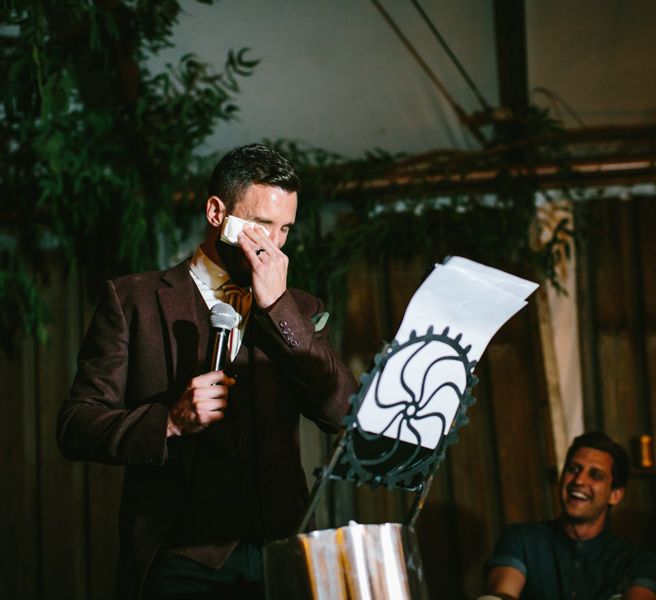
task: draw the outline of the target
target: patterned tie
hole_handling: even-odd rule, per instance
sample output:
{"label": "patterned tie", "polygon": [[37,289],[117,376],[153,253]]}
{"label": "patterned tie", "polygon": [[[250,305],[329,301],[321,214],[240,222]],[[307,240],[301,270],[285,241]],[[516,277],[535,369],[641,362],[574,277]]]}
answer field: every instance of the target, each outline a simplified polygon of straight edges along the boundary
{"label": "patterned tie", "polygon": [[234,308],[242,317],[242,319],[246,319],[250,311],[252,300],[252,292],[241,287],[229,281],[222,285],[219,289],[222,292],[224,300]]}

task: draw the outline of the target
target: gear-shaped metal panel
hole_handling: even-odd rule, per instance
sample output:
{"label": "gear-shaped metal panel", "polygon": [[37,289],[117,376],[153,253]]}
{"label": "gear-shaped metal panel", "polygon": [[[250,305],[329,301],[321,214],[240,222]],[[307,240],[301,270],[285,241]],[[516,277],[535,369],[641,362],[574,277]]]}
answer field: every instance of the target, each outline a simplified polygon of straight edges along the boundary
{"label": "gear-shaped metal panel", "polygon": [[[470,392],[479,380],[472,374],[477,361],[469,361],[467,354],[470,348],[461,346],[461,334],[451,338],[448,327],[438,334],[430,327],[424,335],[418,336],[414,330],[407,341],[401,344],[395,341],[387,345],[375,356],[373,369],[361,377],[362,385],[358,393],[351,397],[352,410],[345,419],[346,430],[342,454],[330,477],[334,479],[347,479],[357,484],[382,485],[416,491],[437,468],[444,458],[447,447],[458,440],[458,429],[468,422],[467,409],[476,401]],[[388,423],[380,430],[373,432],[364,429],[359,413],[371,387],[377,412],[388,415]],[[385,386],[385,379],[398,376],[405,395],[401,398],[392,398],[384,391],[398,386]],[[444,377],[447,372],[452,376],[448,381]],[[413,372],[413,378],[406,377],[409,371]]]}

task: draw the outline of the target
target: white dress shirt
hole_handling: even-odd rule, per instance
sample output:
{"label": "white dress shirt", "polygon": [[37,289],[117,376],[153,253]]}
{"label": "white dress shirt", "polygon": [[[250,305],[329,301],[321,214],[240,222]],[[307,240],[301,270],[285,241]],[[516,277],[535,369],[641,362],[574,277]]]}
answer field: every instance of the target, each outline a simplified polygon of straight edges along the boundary
{"label": "white dress shirt", "polygon": [[[220,301],[228,301],[220,287],[229,282],[229,276],[227,272],[208,257],[199,246],[192,257],[190,265],[190,273],[204,300],[210,310],[216,304]],[[231,362],[235,358],[239,350],[244,334],[250,311],[245,314],[238,313],[238,320],[230,335],[228,344]],[[250,293],[250,287],[246,290]]]}

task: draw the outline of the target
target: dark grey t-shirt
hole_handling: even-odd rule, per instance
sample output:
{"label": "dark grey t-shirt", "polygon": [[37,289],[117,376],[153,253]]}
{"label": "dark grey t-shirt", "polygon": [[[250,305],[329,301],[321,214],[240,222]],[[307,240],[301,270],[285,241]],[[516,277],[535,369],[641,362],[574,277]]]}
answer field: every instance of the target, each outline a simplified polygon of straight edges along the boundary
{"label": "dark grey t-shirt", "polygon": [[582,541],[574,541],[566,535],[557,521],[511,525],[506,528],[487,564],[488,569],[494,566],[514,567],[525,575],[526,581],[520,600],[608,600],[632,585],[638,585],[656,592],[656,554],[634,546],[605,530],[593,539]]}

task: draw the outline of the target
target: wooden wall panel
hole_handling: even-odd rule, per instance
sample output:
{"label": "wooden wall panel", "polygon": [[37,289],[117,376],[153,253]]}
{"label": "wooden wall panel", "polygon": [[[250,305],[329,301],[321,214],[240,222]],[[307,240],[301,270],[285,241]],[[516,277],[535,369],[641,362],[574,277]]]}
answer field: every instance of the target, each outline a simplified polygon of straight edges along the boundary
{"label": "wooden wall panel", "polygon": [[[656,432],[653,431],[656,427],[656,334],[656,323],[649,324],[645,331],[645,339],[648,371],[648,375],[650,383],[650,394],[648,407],[649,415],[648,421],[652,424],[651,434],[653,438],[656,438]],[[656,464],[656,439],[654,439],[652,445],[655,454],[654,459]],[[646,429],[644,433],[650,434],[650,430]]]}
{"label": "wooden wall panel", "polygon": [[626,225],[626,217],[624,208],[619,202],[604,202],[597,205],[592,220],[595,249],[596,269],[596,312],[598,321],[608,327],[617,327],[626,323],[629,301],[628,270],[626,266],[626,245],[623,241],[622,233],[626,233],[626,228],[619,225]]}
{"label": "wooden wall panel", "polygon": [[[475,371],[481,380],[474,392],[478,402],[469,410],[470,423],[461,430],[459,443],[449,448],[418,522],[418,533],[432,598],[473,599],[482,591],[482,567],[505,523],[543,517],[553,512],[548,471],[552,468],[549,445],[545,435],[547,409],[535,316],[530,305],[498,333]],[[15,400],[12,406],[3,405],[2,431],[12,436],[10,451],[18,461],[3,460],[2,469],[10,473],[17,491],[10,506],[0,510],[2,542],[18,544],[24,574],[12,582],[13,597],[41,597],[39,590],[57,584],[65,596],[103,600],[111,598],[117,547],[116,525],[121,469],[103,466],[74,464],[63,461],[54,442],[54,417],[69,387],[80,337],[88,321],[90,304],[81,300],[77,282],[64,285],[62,276],[48,294],[56,309],[57,330],[52,344],[35,363],[30,356],[23,356],[18,369],[3,362],[1,368],[20,376],[21,383],[13,388]],[[350,274],[347,313],[341,336],[343,356],[356,375],[370,369],[372,357],[395,332],[409,300],[427,271],[420,259],[406,263],[394,261],[386,265],[363,264]],[[339,526],[353,518],[361,522],[401,521],[407,513],[412,495],[338,484],[332,485],[320,526]],[[329,451],[325,436],[304,435],[307,471]],[[21,424],[18,434],[6,424],[12,420]],[[15,513],[16,528],[4,526]],[[25,542],[26,530],[34,542]]]}
{"label": "wooden wall panel", "polygon": [[89,600],[109,600],[114,597],[114,563],[117,552],[116,533],[121,469],[67,462],[60,454],[56,440],[56,418],[62,402],[67,396],[74,372],[77,351],[93,305],[83,295],[78,277],[69,274],[61,256],[51,252],[47,257],[51,275],[49,283],[40,291],[51,310],[53,322],[48,343],[40,347],[27,339],[22,342],[14,359],[3,356],[0,362],[0,376],[3,382],[3,401],[0,405],[0,471],[8,491],[0,503],[0,597],[34,599],[85,598]]}
{"label": "wooden wall panel", "polygon": [[641,218],[641,208],[652,199],[617,200],[608,199],[591,204],[589,209],[594,227],[589,245],[593,261],[588,267],[594,270],[595,284],[590,302],[594,304],[595,326],[597,339],[595,364],[597,368],[602,397],[596,400],[605,408],[597,427],[605,429],[628,446],[631,437],[638,434],[640,426],[648,425],[649,388],[644,331],[645,317],[645,277],[653,279],[654,262],[643,259],[642,245],[652,238],[644,228],[650,214],[654,217],[654,210],[646,210]]}
{"label": "wooden wall panel", "polygon": [[380,272],[370,268],[363,263],[352,270],[347,283],[348,288],[342,338],[345,360],[356,377],[370,370],[373,357],[380,349],[385,336],[382,323],[387,313],[387,307],[383,292],[384,288],[383,278]]}
{"label": "wooden wall panel", "polygon": [[[123,468],[95,463],[82,464],[84,471],[84,496],[85,510],[84,521],[87,552],[86,563],[89,600],[113,600],[115,596],[115,579],[119,546],[118,533],[118,515],[123,477]],[[73,355],[75,357],[95,307],[95,303],[87,298],[84,289],[84,282],[79,282],[77,292],[79,299],[77,306],[77,315],[79,326],[79,339]]]}
{"label": "wooden wall panel", "polygon": [[[92,463],[81,464],[84,469],[84,498],[85,510],[84,521],[87,551],[86,562],[89,600],[113,600],[115,596],[115,580],[118,551],[118,515],[123,476],[123,471],[121,467]],[[82,320],[84,332],[91,317],[91,303],[85,303]]]}
{"label": "wooden wall panel", "polygon": [[[460,441],[448,449],[447,458],[436,474],[431,491],[418,520],[417,530],[431,598],[475,598],[483,592],[483,568],[503,526],[509,522],[544,518],[554,513],[551,472],[553,468],[551,448],[548,441],[549,417],[535,309],[530,312],[526,309],[505,326],[493,341],[475,371],[481,382],[473,389],[477,402],[469,411],[470,423],[460,430]],[[391,341],[411,298],[427,272],[426,262],[418,258],[411,261],[392,261],[384,265],[363,265],[353,271],[349,286],[349,303],[344,335],[344,356],[357,359],[349,365],[369,365],[384,340]],[[366,523],[399,522],[407,513],[412,494],[360,487],[356,489],[353,512],[357,521]]]}
{"label": "wooden wall panel", "polygon": [[[388,295],[389,309],[389,316],[387,340],[391,340],[398,329],[411,299],[425,277],[432,271],[433,265],[421,258],[417,257],[410,260],[391,260],[388,266],[387,289],[382,291]],[[417,332],[421,335],[426,332]]]}
{"label": "wooden wall panel", "polygon": [[2,356],[0,360],[0,379],[2,383],[2,400],[0,404],[0,472],[2,491],[0,503],[0,598],[39,598],[41,591],[40,513],[39,508],[40,485],[38,477],[36,411],[34,375],[34,346],[29,340],[19,345],[13,357]]}
{"label": "wooden wall panel", "polygon": [[543,377],[536,371],[540,364],[530,343],[536,336],[531,334],[534,323],[529,317],[532,307],[528,307],[512,319],[498,335],[498,340],[491,344],[486,353],[489,364],[494,422],[500,474],[500,494],[506,523],[545,519],[553,513],[550,498],[549,479],[553,466],[553,458],[548,452],[546,433],[549,429],[549,416]]}
{"label": "wooden wall panel", "polygon": [[[655,435],[656,329],[656,238],[653,233],[656,228],[656,199],[647,197],[621,199],[607,198],[590,202],[578,207],[578,220],[589,225],[589,233],[583,241],[578,284],[584,290],[579,299],[579,310],[584,326],[581,330],[583,376],[588,385],[583,388],[586,401],[586,422],[589,428],[602,428],[630,451],[636,438],[642,434]],[[656,474],[636,471],[625,498],[612,514],[612,527],[619,534],[645,546],[656,548],[656,521],[653,510],[656,493]]]}
{"label": "wooden wall panel", "polygon": [[417,533],[427,584],[431,598],[463,598],[463,569],[459,552],[458,529],[455,517],[459,509],[452,496],[452,483],[449,471],[443,463],[433,481],[430,494],[420,514],[417,524]]}
{"label": "wooden wall panel", "polygon": [[459,441],[448,449],[446,460],[436,474],[430,494],[418,520],[417,531],[431,596],[435,598],[476,598],[483,593],[483,567],[501,529],[500,508],[498,500],[498,470],[489,398],[489,386],[486,375],[486,361],[475,368],[480,381],[473,391],[476,402],[468,411],[470,422],[459,430]]}
{"label": "wooden wall panel", "polygon": [[56,440],[56,419],[61,404],[67,396],[73,374],[73,365],[71,359],[76,354],[80,338],[76,278],[67,279],[62,261],[54,258],[52,265],[52,283],[45,292],[44,297],[50,307],[57,332],[39,352],[37,377],[39,410],[38,420],[40,444],[41,518],[43,524],[41,545],[43,552],[43,599],[48,599],[85,597],[89,584],[87,565],[88,551],[85,524],[84,465],[66,462],[59,452]]}
{"label": "wooden wall panel", "polygon": [[87,464],[87,471],[86,515],[87,557],[87,565],[89,584],[89,600],[114,600],[116,568],[119,547],[118,538],[118,515],[122,485],[123,469],[119,467],[99,464]]}
{"label": "wooden wall panel", "polygon": [[[28,340],[18,346],[16,357],[0,359],[3,399],[0,405],[0,471],[5,492],[0,503],[0,598],[80,598],[108,600],[112,597],[117,542],[116,525],[121,468],[69,463],[60,456],[55,440],[55,416],[71,382],[77,349],[92,307],[80,292],[81,282],[68,277],[60,256],[51,255],[54,274],[43,294],[53,310],[54,323],[50,345],[38,348]],[[505,325],[493,340],[476,372],[481,381],[474,391],[477,401],[469,411],[470,423],[461,430],[459,443],[449,448],[418,521],[418,534],[432,598],[473,599],[482,589],[482,566],[506,522],[543,519],[555,513],[553,454],[548,433],[550,425],[534,305],[530,305]],[[656,437],[656,202],[655,198],[636,198],[625,201],[605,199],[577,206],[578,224],[584,223],[590,234],[584,241],[579,259],[580,320],[586,426],[603,428],[627,447],[642,432]],[[428,269],[424,260],[359,265],[349,277],[346,318],[341,333],[342,354],[356,376],[370,369],[373,356],[394,334],[409,300]],[[408,494],[333,484],[320,526],[340,526],[352,518],[364,522],[400,521],[405,515],[411,498]],[[653,472],[636,472],[625,499],[612,515],[613,529],[635,542],[656,547],[656,477]],[[320,435],[305,435],[306,470],[318,465],[329,450],[330,439]]]}
{"label": "wooden wall panel", "polygon": [[638,431],[643,425],[638,416],[638,403],[628,400],[636,397],[637,390],[634,377],[617,375],[622,374],[630,374],[635,372],[635,361],[631,350],[632,344],[628,333],[625,328],[614,330],[600,330],[598,334],[598,349],[602,399],[604,410],[603,428],[613,439],[626,439],[625,431]]}
{"label": "wooden wall panel", "polygon": [[462,597],[474,598],[483,593],[482,582],[483,567],[496,540],[499,532],[498,522],[499,516],[498,491],[498,471],[493,451],[494,446],[490,424],[491,408],[487,397],[482,393],[482,386],[474,389],[479,401],[468,411],[470,422],[459,431],[460,442],[449,449],[448,467],[452,484],[453,501],[456,508],[454,521],[457,533],[457,546],[462,578]]}
{"label": "wooden wall panel", "polygon": [[[656,199],[651,198],[638,203],[636,233],[639,240],[639,271],[641,275],[643,321],[642,325],[644,329],[647,393],[649,400],[645,407],[645,420],[651,424],[653,436],[656,425],[656,234]],[[646,429],[644,433],[650,433]]]}

